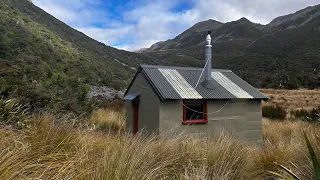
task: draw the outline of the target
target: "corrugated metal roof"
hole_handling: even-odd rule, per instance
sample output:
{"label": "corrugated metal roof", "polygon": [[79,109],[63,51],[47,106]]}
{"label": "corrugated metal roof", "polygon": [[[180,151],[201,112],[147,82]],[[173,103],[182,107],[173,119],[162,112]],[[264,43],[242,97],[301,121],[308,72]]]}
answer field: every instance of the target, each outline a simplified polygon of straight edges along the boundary
{"label": "corrugated metal roof", "polygon": [[188,99],[202,99],[203,97],[197,92],[195,88],[190,85],[182,76],[177,70],[173,69],[166,69],[160,68],[158,69],[165,78],[180,96],[181,98]]}
{"label": "corrugated metal roof", "polygon": [[220,72],[212,72],[211,75],[212,78],[216,81],[228,91],[232,94],[238,98],[244,98],[253,99],[253,96],[252,96],[245,91],[236,84],[229,79],[223,74]]}
{"label": "corrugated metal roof", "polygon": [[212,90],[205,88],[200,84],[204,79],[204,74],[200,79],[200,83],[196,86],[198,80],[202,72],[202,68],[193,68],[179,67],[163,66],[141,65],[141,69],[144,74],[152,85],[155,90],[163,100],[166,99],[262,99],[266,100],[268,98],[246,82],[236,75],[230,70],[217,69],[213,69],[212,72],[213,83],[216,88]]}

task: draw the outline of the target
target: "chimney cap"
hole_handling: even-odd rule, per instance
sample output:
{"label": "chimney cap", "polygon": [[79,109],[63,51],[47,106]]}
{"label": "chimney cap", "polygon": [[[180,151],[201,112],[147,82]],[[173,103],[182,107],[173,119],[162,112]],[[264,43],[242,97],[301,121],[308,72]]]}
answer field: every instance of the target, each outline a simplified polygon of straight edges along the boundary
{"label": "chimney cap", "polygon": [[206,39],[206,45],[210,45],[211,43],[211,35],[209,34],[207,34]]}

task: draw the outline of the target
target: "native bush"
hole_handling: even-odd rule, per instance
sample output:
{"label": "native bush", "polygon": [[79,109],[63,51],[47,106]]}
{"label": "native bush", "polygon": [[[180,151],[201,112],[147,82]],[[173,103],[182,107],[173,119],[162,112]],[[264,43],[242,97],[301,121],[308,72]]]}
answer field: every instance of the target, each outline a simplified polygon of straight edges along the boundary
{"label": "native bush", "polygon": [[[134,71],[132,67],[136,67],[141,63],[151,62],[149,58],[143,55],[124,51],[120,51],[93,40],[81,33],[75,31],[46,13],[35,6],[25,1],[11,0],[2,0],[0,5],[0,96],[7,98],[15,97],[25,104],[30,104],[30,110],[38,112],[49,111],[55,113],[59,113],[72,112],[78,115],[85,113],[90,114],[92,108],[87,96],[90,85],[114,87],[120,90],[126,87],[130,81]],[[126,64],[131,67],[124,66],[120,63]]]}
{"label": "native bush", "polygon": [[286,114],[287,114],[285,109],[282,107],[278,105],[273,105],[269,106],[266,106],[262,107],[262,113],[263,117],[269,118],[271,119],[284,120],[286,118]]}
{"label": "native bush", "polygon": [[310,110],[303,109],[293,110],[290,111],[291,116],[296,119],[300,119],[306,121],[315,122],[319,122],[320,118],[320,107],[315,107],[317,108],[314,108]]}
{"label": "native bush", "polygon": [[27,109],[15,99],[7,99],[1,98],[0,101],[0,123],[8,124],[16,126],[16,127],[25,125],[26,118],[28,113],[27,114]]}
{"label": "native bush", "polygon": [[307,110],[305,109],[298,109],[296,110],[291,110],[290,112],[291,116],[295,117],[293,118],[303,119],[307,117],[309,117],[307,116],[311,113]]}

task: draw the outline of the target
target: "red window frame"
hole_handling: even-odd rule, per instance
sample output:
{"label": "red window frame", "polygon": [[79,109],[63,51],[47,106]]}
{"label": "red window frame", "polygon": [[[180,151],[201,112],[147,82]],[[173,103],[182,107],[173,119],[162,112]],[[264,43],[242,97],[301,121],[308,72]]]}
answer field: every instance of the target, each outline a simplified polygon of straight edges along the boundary
{"label": "red window frame", "polygon": [[204,119],[191,120],[187,120],[186,117],[186,107],[187,109],[186,105],[187,106],[185,102],[187,101],[185,100],[183,100],[183,120],[182,124],[186,125],[187,124],[204,124],[208,123],[207,105],[207,100],[204,100],[203,110],[204,116],[203,115]]}

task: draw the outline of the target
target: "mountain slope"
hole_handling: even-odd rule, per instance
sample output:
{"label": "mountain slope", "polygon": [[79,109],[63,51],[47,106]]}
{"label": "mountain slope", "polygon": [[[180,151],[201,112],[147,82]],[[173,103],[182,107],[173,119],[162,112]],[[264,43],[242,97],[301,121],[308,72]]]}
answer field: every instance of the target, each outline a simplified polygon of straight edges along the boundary
{"label": "mountain slope", "polygon": [[193,46],[199,45],[203,45],[204,41],[203,40],[206,36],[208,31],[211,31],[211,35],[214,42],[229,41],[229,40],[249,38],[258,38],[265,34],[260,28],[259,30],[259,25],[251,22],[245,18],[242,18],[237,21],[229,22],[224,24],[220,22],[214,20],[208,19],[210,20],[200,22],[194,25],[173,39],[162,42],[159,42],[153,45],[148,49],[144,50],[143,52],[162,50],[173,49],[180,49],[187,48]]}
{"label": "mountain slope", "polygon": [[213,36],[213,41],[215,42],[219,41],[220,42],[234,40],[239,39],[237,40],[248,39],[255,39],[260,37],[264,35],[264,34],[261,30],[257,28],[255,23],[250,22],[247,18],[242,18],[236,21],[229,22],[225,24],[215,31],[212,36]]}
{"label": "mountain slope", "polygon": [[[256,87],[269,88],[320,88],[320,22],[319,18],[320,10],[319,5],[304,9],[295,13],[281,18],[277,18],[267,25],[262,25],[253,23],[244,18],[231,22],[226,23],[216,29],[212,30],[213,48],[213,66],[216,68],[226,68],[230,69]],[[147,49],[144,53],[145,55],[159,59],[162,64],[178,65],[185,66],[195,66],[202,67],[204,64],[204,42],[207,29],[205,31],[199,32],[196,36],[176,41],[177,46],[173,47],[152,49]],[[179,46],[193,39],[197,39],[197,42],[186,46]],[[161,47],[161,43],[157,43],[158,47]],[[206,20],[202,25],[206,26]]]}
{"label": "mountain slope", "polygon": [[273,20],[266,26],[262,29],[268,34],[278,32],[276,31],[281,31],[302,26],[306,24],[312,23],[320,20],[320,5],[316,5],[316,6],[307,7],[307,8],[301,10],[294,13],[283,16],[278,17]]}
{"label": "mountain slope", "polygon": [[134,72],[133,67],[137,67],[139,63],[156,63],[153,58],[147,57],[142,54],[138,54],[115,49],[98,42],[75,30],[68,26],[26,0],[0,0],[0,96],[11,97],[18,97],[31,104],[31,108],[63,109],[78,112],[88,105],[86,100],[86,96],[88,89],[88,85],[102,85],[115,87],[119,89],[125,88],[129,82]]}
{"label": "mountain slope", "polygon": [[223,25],[223,23],[213,20],[209,19],[209,20],[202,22],[200,22],[194,25],[193,26],[174,38],[175,39],[168,40],[163,42],[159,42],[153,45],[148,49],[144,50],[145,51],[163,50],[170,49],[182,48],[192,46],[198,44],[201,40],[206,34],[205,32],[210,31],[208,30],[214,31],[219,28]]}

